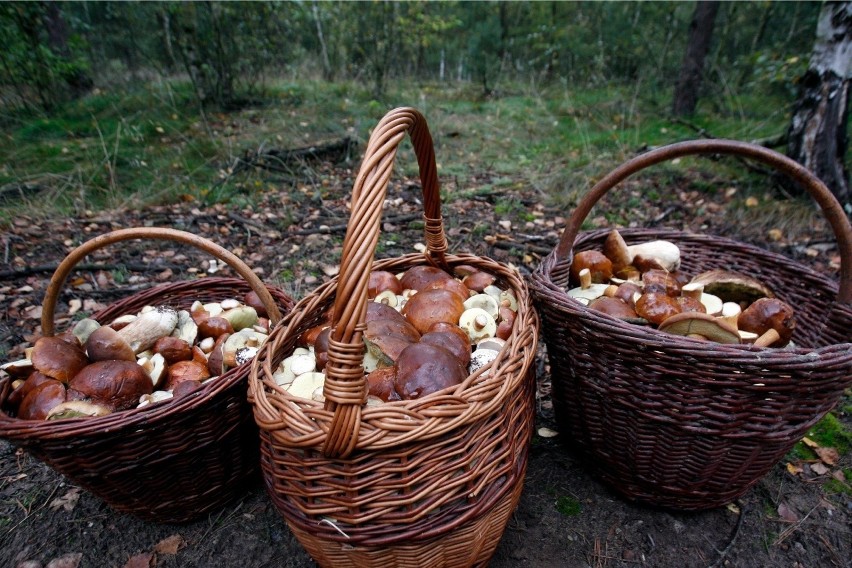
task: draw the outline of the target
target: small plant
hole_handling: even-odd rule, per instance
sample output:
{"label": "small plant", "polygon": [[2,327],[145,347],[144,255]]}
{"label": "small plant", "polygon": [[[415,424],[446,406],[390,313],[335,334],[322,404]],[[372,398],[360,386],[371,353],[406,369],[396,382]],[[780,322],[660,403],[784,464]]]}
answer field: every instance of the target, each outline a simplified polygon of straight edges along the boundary
{"label": "small plant", "polygon": [[577,499],[569,496],[559,496],[556,501],[556,509],[562,514],[570,517],[579,515],[582,509],[581,504]]}

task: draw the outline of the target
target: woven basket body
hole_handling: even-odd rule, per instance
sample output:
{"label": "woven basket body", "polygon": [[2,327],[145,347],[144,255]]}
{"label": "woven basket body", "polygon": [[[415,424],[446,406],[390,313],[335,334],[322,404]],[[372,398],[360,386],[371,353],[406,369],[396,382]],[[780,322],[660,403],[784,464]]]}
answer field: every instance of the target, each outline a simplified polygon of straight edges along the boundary
{"label": "woven basket body", "polygon": [[[249,390],[261,436],[261,464],[267,489],[288,525],[312,557],[323,566],[468,566],[485,564],[492,555],[521,493],[534,417],[532,363],[535,356],[538,324],[525,283],[513,269],[479,256],[443,254],[438,195],[431,141],[422,115],[410,109],[397,109],[386,116],[373,133],[354,192],[352,221],[345,242],[340,275],[303,299],[273,332],[252,365]],[[511,336],[493,365],[470,376],[463,384],[419,399],[366,406],[361,330],[366,306],[366,279],[371,269],[398,272],[427,263],[449,270],[460,264],[471,265],[498,276],[497,286],[513,291],[518,300],[518,311]],[[397,148],[407,131],[411,135],[421,168],[427,231],[437,222],[436,238],[427,237],[429,251],[372,263],[387,180],[380,172],[390,172]],[[272,374],[303,332],[322,322],[325,314],[333,307],[334,315],[323,404],[291,396],[276,386]],[[379,204],[374,213],[361,215],[364,204]]]}
{"label": "woven basket body", "polygon": [[[186,522],[215,509],[241,494],[257,478],[259,458],[258,434],[246,396],[248,364],[228,371],[199,391],[182,398],[143,408],[113,413],[102,417],[44,422],[17,419],[0,412],[0,436],[19,446],[118,510],[152,522]],[[254,277],[251,285],[246,279],[217,277],[158,286],[132,295],[91,316],[103,324],[121,315],[138,312],[145,305],[166,305],[178,309],[188,309],[194,301],[209,302],[241,297],[261,287],[277,313],[292,308],[293,302],[283,291],[272,287],[266,288]],[[139,230],[129,229],[105,235],[112,242],[129,238],[165,238],[197,245],[199,237],[165,229],[147,229]],[[51,335],[54,298],[45,301],[46,319],[42,322],[47,335]],[[3,380],[0,384],[0,406],[4,406],[11,389],[10,380]],[[49,296],[66,280],[63,275],[54,279]],[[206,242],[204,250],[216,254],[219,246]],[[230,253],[222,249],[222,259],[231,263]],[[240,262],[242,271],[251,271]]]}
{"label": "woven basket body", "polygon": [[[852,381],[852,307],[849,302],[849,225],[835,201],[813,176],[767,150],[726,141],[675,144],[627,163],[597,185],[578,209],[558,249],[549,254],[532,276],[531,289],[540,314],[551,367],[554,407],[562,436],[586,454],[596,473],[627,498],[686,511],[722,506],[741,495],[762,478],[822,416],[832,408]],[[673,241],[681,250],[682,272],[694,275],[709,269],[722,268],[749,274],[767,284],[779,298],[794,306],[796,317],[795,348],[778,349],[723,345],[675,336],[608,317],[571,299],[565,293],[573,250],[601,250],[608,231],[576,232],[594,202],[611,187],[640,168],[679,155],[713,152],[743,155],[762,160],[795,177],[816,194],[837,234],[843,261],[842,286],[784,256],[729,239],[670,230],[634,229],[619,230],[629,245],[659,239]]]}

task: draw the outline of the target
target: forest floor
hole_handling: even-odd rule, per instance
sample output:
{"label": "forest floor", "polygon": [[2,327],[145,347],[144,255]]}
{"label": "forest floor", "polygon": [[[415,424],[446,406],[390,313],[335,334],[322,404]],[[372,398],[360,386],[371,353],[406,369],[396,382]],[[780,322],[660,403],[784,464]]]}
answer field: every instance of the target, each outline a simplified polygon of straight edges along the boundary
{"label": "forest floor", "polygon": [[[852,452],[829,464],[787,456],[766,477],[730,506],[697,513],[675,512],[629,502],[596,479],[584,465],[584,459],[562,443],[565,433],[543,438],[539,432],[534,437],[523,494],[490,565],[495,568],[529,567],[842,567],[852,565],[852,494],[849,488]],[[72,247],[90,237],[118,228],[146,225],[173,227],[194,232],[232,249],[265,279],[299,298],[333,275],[348,218],[347,203],[355,165],[315,164],[323,182],[319,191],[309,186],[284,187],[253,197],[251,206],[206,205],[191,201],[173,205],[92,213],[89,217],[42,220],[20,217],[4,231],[0,291],[0,344],[9,360],[17,357],[39,331],[40,301],[53,268]],[[0,566],[25,568],[122,567],[305,567],[314,565],[288,529],[259,482],[236,502],[195,522],[181,525],[152,524],[112,511],[103,502],[8,443],[0,440]],[[603,207],[642,227],[656,224],[731,236],[781,252],[836,279],[839,261],[831,234],[813,211],[780,218],[731,214],[737,188],[705,195],[684,186],[669,188],[653,200],[642,190],[655,180],[644,176],[607,199]],[[444,212],[452,252],[469,252],[512,263],[527,275],[556,243],[568,212],[551,208],[520,179],[500,190],[473,192],[447,184]],[[71,299],[83,300],[87,312],[154,283],[192,278],[210,269],[202,255],[164,243],[128,242],[111,248],[104,269],[86,267],[65,287],[57,313],[57,328],[68,326]],[[421,240],[417,180],[393,179],[377,258],[388,258],[411,252]],[[536,429],[555,429],[544,348],[539,349]],[[589,218],[590,227],[608,226],[605,216]],[[852,417],[838,410],[837,415],[848,430]],[[794,210],[810,208],[800,202]]]}

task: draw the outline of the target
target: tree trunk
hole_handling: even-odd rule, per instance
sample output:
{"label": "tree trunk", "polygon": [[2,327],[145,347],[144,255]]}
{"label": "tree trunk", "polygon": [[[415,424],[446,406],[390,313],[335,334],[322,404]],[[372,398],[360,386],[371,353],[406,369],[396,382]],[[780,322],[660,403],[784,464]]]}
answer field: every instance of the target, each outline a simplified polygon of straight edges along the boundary
{"label": "tree trunk", "polygon": [[673,115],[678,116],[684,116],[694,114],[702,81],[702,76],[704,61],[710,49],[716,16],[720,4],[718,0],[697,2],[690,26],[687,46],[675,90],[673,105]]}
{"label": "tree trunk", "polygon": [[315,21],[318,42],[319,42],[321,50],[321,55],[323,67],[323,76],[325,80],[329,81],[333,80],[333,74],[328,53],[327,47],[324,36],[322,24],[319,12],[319,7],[317,1],[315,0],[312,4],[312,14]]}
{"label": "tree trunk", "polygon": [[[70,63],[72,59],[72,54],[68,44],[68,28],[58,2],[46,2],[44,6],[45,12],[43,21],[47,36],[48,47],[57,56],[66,62]],[[93,84],[92,79],[80,68],[76,65],[70,65],[68,70],[62,74],[65,81],[71,89],[72,94],[75,98],[84,94],[90,90]]]}
{"label": "tree trunk", "polygon": [[[825,183],[848,213],[852,215],[852,194],[849,183],[849,173],[844,163],[844,158],[848,145],[847,127],[849,114],[850,84],[852,77],[852,2],[826,2],[823,6],[818,20],[816,38],[808,69],[800,83],[799,94],[788,131],[787,155],[809,169]],[[802,189],[792,187],[790,182],[785,179],[784,184],[790,191],[800,193]]]}

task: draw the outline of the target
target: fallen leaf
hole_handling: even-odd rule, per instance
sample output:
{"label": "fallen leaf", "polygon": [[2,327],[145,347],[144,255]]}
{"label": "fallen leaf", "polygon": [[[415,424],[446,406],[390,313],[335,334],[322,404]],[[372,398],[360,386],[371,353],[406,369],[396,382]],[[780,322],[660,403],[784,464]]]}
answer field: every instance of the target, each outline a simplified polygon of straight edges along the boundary
{"label": "fallen leaf", "polygon": [[74,508],[79,500],[81,492],[81,488],[73,487],[61,497],[56,498],[50,503],[50,507],[55,510],[62,508],[69,512],[73,511]]}
{"label": "fallen leaf", "polygon": [[172,277],[174,272],[170,269],[166,269],[158,274],[157,277],[159,281],[164,282],[169,281]]}
{"label": "fallen leaf", "polygon": [[77,568],[82,560],[82,553],[69,553],[50,561],[44,568]]}
{"label": "fallen leaf", "polygon": [[787,471],[792,475],[797,475],[803,472],[803,468],[799,464],[795,464],[787,462],[786,467]]}
{"label": "fallen leaf", "polygon": [[844,473],[842,470],[838,469],[833,472],[832,475],[833,478],[839,481],[843,482],[847,481]]}
{"label": "fallen leaf", "polygon": [[799,520],[797,514],[791,509],[787,505],[787,504],[782,502],[778,507],[777,511],[780,517],[790,522],[796,522]]}
{"label": "fallen leaf", "polygon": [[551,438],[557,436],[558,432],[551,429],[544,427],[542,427],[537,430],[538,435],[544,438]]}
{"label": "fallen leaf", "polygon": [[833,448],[823,447],[821,448],[815,448],[815,452],[819,457],[824,464],[832,466],[836,465],[839,459],[839,454],[837,450]]}
{"label": "fallen leaf", "polygon": [[41,319],[42,313],[42,306],[38,305],[39,306],[30,306],[24,309],[24,313],[26,318],[36,320]]}
{"label": "fallen leaf", "polygon": [[740,514],[741,512],[740,508],[734,503],[729,503],[726,507],[729,511],[735,514]]}
{"label": "fallen leaf", "polygon": [[779,229],[772,229],[770,230],[769,230],[767,235],[770,240],[775,242],[780,241],[783,237],[783,232]]}
{"label": "fallen leaf", "polygon": [[807,437],[803,437],[801,441],[806,445],[812,448],[816,448],[820,447],[819,444]]}
{"label": "fallen leaf", "polygon": [[331,277],[335,276],[339,273],[340,267],[336,265],[323,265],[322,270],[325,275]]}
{"label": "fallen leaf", "polygon": [[175,555],[180,550],[186,546],[186,543],[180,534],[175,534],[162,540],[155,545],[154,550],[156,553],[168,555]]}
{"label": "fallen leaf", "polygon": [[150,553],[143,553],[130,557],[124,566],[124,568],[150,568],[156,565],[156,558],[154,554],[149,552]]}
{"label": "fallen leaf", "polygon": [[69,301],[69,306],[68,315],[73,315],[79,311],[82,307],[82,300],[75,298],[70,300]]}
{"label": "fallen leaf", "polygon": [[810,465],[811,471],[818,475],[825,475],[830,470],[822,463],[818,462]]}

